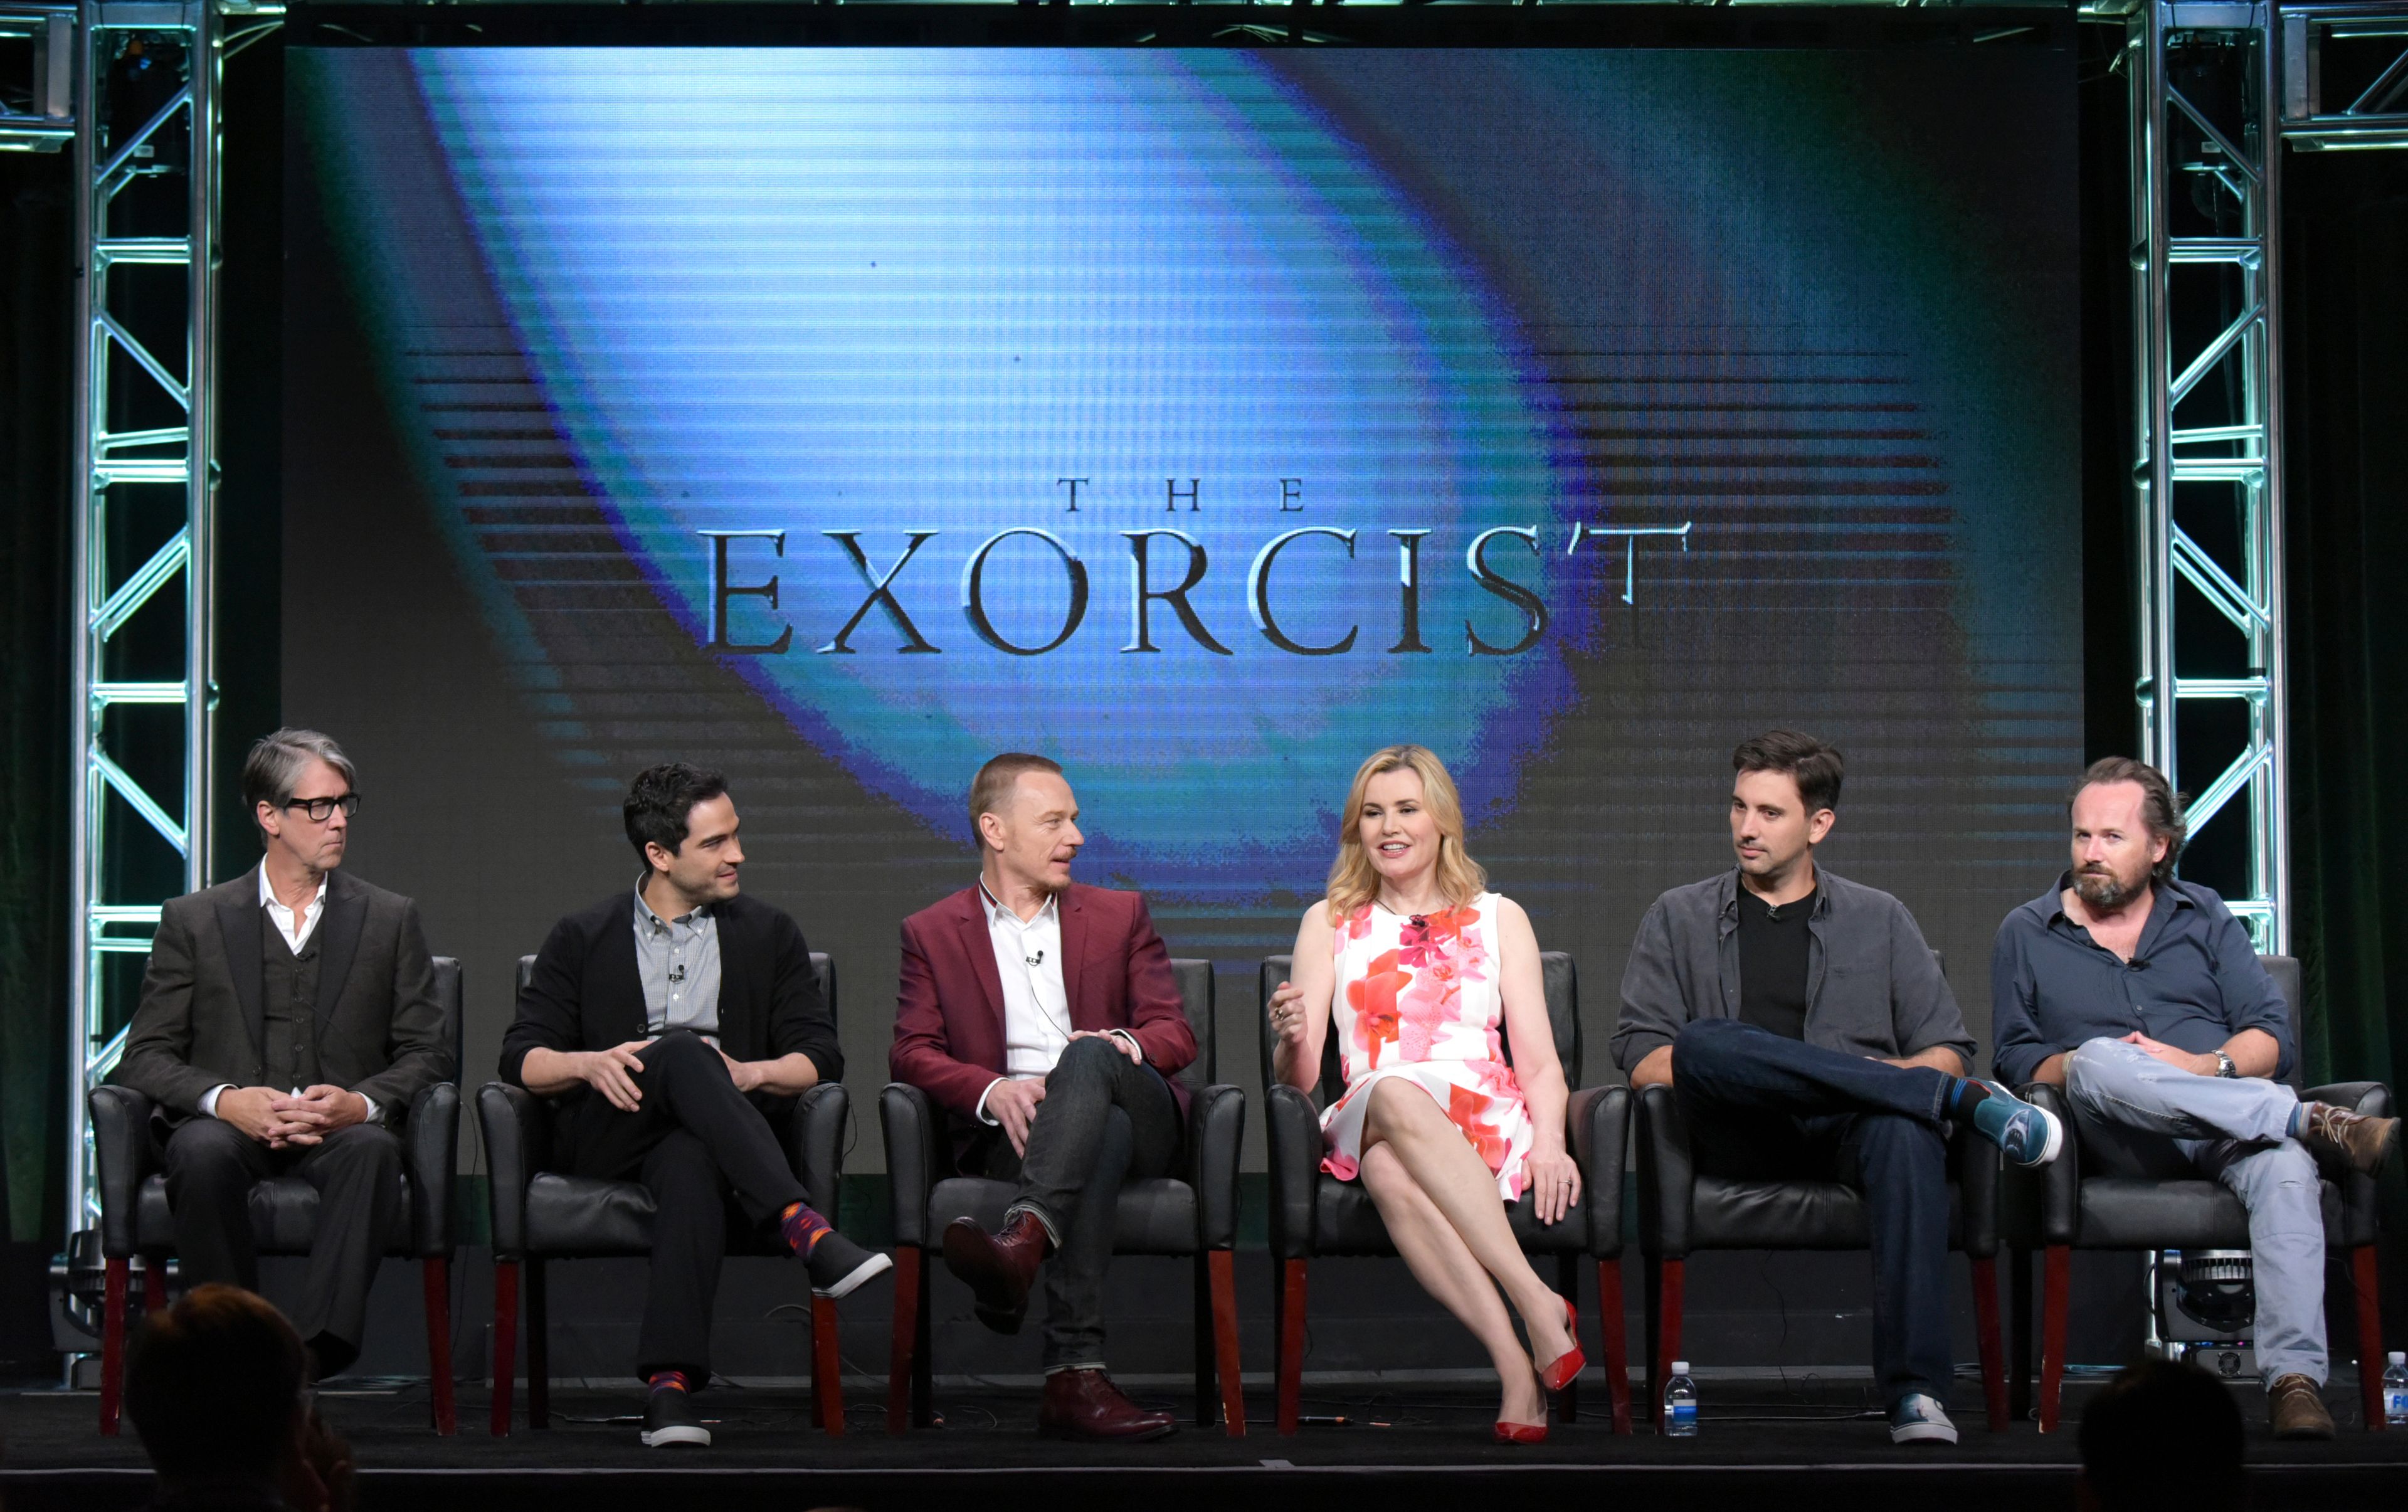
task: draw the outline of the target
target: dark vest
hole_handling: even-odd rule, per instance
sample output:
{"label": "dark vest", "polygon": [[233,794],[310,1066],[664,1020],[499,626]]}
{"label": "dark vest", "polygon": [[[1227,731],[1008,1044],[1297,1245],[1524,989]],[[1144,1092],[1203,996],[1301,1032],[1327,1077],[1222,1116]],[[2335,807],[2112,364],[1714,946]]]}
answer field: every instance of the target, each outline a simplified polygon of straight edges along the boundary
{"label": "dark vest", "polygon": [[323,927],[313,929],[296,956],[263,903],[262,908],[264,1014],[261,1084],[280,1090],[303,1089],[321,1083],[317,1002]]}

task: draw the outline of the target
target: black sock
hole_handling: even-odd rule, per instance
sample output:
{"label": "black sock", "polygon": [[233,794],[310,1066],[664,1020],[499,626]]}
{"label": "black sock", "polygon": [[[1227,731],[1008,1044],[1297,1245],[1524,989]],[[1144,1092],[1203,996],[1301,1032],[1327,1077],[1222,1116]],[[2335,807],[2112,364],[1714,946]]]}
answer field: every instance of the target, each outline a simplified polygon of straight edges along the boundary
{"label": "black sock", "polygon": [[1949,1101],[1948,1116],[1952,1121],[1969,1128],[1974,1127],[1974,1114],[1981,1102],[1990,1095],[1987,1087],[1971,1078],[1959,1078],[1956,1083]]}

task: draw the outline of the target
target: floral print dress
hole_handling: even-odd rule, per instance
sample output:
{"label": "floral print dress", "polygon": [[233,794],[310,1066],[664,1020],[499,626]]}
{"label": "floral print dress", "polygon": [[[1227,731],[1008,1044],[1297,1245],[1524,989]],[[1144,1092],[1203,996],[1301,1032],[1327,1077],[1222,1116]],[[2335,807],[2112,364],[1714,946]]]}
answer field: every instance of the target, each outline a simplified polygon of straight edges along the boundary
{"label": "floral print dress", "polygon": [[1337,1035],[1347,1090],[1322,1114],[1326,1152],[1321,1169],[1346,1181],[1358,1176],[1364,1118],[1373,1085],[1389,1076],[1408,1077],[1430,1095],[1496,1174],[1503,1200],[1516,1201],[1527,1184],[1526,1162],[1534,1143],[1534,1127],[1513,1070],[1504,1061],[1495,916],[1499,896],[1486,892],[1467,904],[1426,915],[1398,915],[1374,901],[1334,924],[1336,978],[1330,1031]]}

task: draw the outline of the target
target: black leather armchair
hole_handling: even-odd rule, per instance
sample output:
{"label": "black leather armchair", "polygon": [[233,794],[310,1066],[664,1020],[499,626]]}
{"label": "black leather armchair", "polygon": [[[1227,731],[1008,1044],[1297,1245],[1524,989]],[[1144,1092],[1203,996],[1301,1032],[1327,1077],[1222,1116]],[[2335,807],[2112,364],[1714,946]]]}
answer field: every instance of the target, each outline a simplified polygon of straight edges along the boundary
{"label": "black leather armchair", "polygon": [[[2019,1294],[2026,1291],[2029,1247],[2042,1247],[2044,1257],[2040,1425],[2043,1433],[2057,1429],[2065,1360],[2071,1250],[2250,1249],[2247,1212],[2232,1192],[2210,1179],[2162,1180],[2084,1173],[2080,1145],[2063,1087],[2033,1083],[2022,1094],[2065,1120],[2069,1140],[2058,1159],[2034,1173],[2016,1173],[2012,1215]],[[2379,1389],[2384,1361],[2375,1258],[2378,1221],[2376,1179],[2335,1163],[2325,1164],[2321,1188],[2328,1252],[2349,1258],[2358,1321],[2358,1359],[2365,1426],[2372,1431],[2384,1426]],[[2393,1116],[2391,1093],[2381,1082],[2353,1081],[2300,1090],[2301,1100],[2326,1102],[2374,1116]],[[2296,1046],[2302,1017],[2302,975],[2296,958],[2269,956],[2260,958],[2286,999]],[[2295,1058],[2290,1086],[2299,1090],[2301,1078]]]}
{"label": "black leather armchair", "polygon": [[[565,1175],[550,1170],[553,1112],[547,1100],[502,1082],[491,1082],[478,1093],[478,1113],[489,1160],[492,1233],[495,1270],[492,1434],[510,1433],[521,1272],[525,1279],[530,1427],[549,1427],[547,1262],[559,1259],[650,1257],[655,1203],[640,1183]],[[803,1093],[783,1133],[787,1157],[813,1208],[833,1218],[838,1211],[843,1137],[850,1102],[841,1083],[821,1083]],[[832,1299],[811,1296],[812,1404],[824,1432],[843,1433],[837,1309]],[[730,1204],[727,1253],[792,1259]],[[837,976],[830,957],[815,950],[809,958],[832,1020],[838,1012]],[[536,958],[527,955],[518,964],[517,986],[523,992]]]}
{"label": "black leather armchair", "polygon": [[[112,1436],[120,1430],[130,1259],[144,1257],[144,1309],[165,1307],[165,1261],[175,1249],[173,1220],[151,1124],[152,1100],[128,1087],[106,1085],[92,1089],[89,1100],[101,1195],[101,1229],[105,1271],[100,1432]],[[453,1214],[459,1117],[459,1088],[450,1081],[431,1085],[413,1100],[400,1129],[405,1151],[401,1218],[387,1241],[386,1254],[420,1260],[423,1278],[433,1422],[437,1433],[450,1435],[456,1424],[451,1351],[449,1261],[457,1243]],[[250,1197],[254,1241],[261,1255],[307,1255],[317,1231],[319,1194],[300,1176],[281,1176],[254,1185]],[[456,1067],[461,1045],[464,999],[461,963],[450,957],[435,957],[435,991],[448,1021]]]}
{"label": "black leather armchair", "polygon": [[[1271,1069],[1277,1036],[1268,1024],[1268,1004],[1274,990],[1292,972],[1292,956],[1265,958],[1258,977],[1259,1033],[1270,1153],[1270,1245],[1282,1269],[1278,1294],[1277,1423],[1280,1433],[1297,1431],[1306,1325],[1308,1261],[1318,1256],[1394,1256],[1396,1250],[1372,1199],[1360,1184],[1324,1174],[1320,1110],[1344,1091],[1337,1033],[1326,1035],[1320,1080],[1312,1096],[1278,1081]],[[1582,1260],[1596,1260],[1604,1370],[1616,1433],[1631,1431],[1621,1269],[1623,1177],[1629,1107],[1627,1087],[1581,1087],[1582,1045],[1573,960],[1562,951],[1541,953],[1545,996],[1556,1050],[1570,1092],[1568,1146],[1582,1173],[1583,1201],[1556,1225],[1538,1223],[1527,1202],[1508,1205],[1509,1221],[1526,1254],[1556,1259],[1558,1291],[1575,1298]],[[1562,1395],[1566,1418],[1577,1417],[1576,1387]]]}
{"label": "black leather armchair", "polygon": [[[1197,1426],[1211,1425],[1217,1393],[1227,1437],[1244,1436],[1245,1414],[1240,1377],[1233,1259],[1238,1219],[1238,1171],[1243,1130],[1243,1093],[1236,1087],[1217,1084],[1215,991],[1210,961],[1174,958],[1170,963],[1199,1053],[1180,1075],[1191,1097],[1182,1176],[1133,1179],[1122,1188],[1113,1253],[1194,1257],[1196,1274],[1194,1332]],[[881,1102],[896,1243],[896,1282],[888,1409],[890,1433],[932,1422],[929,1259],[946,1225],[966,1215],[996,1230],[1015,1191],[1011,1183],[953,1174],[945,1117],[917,1087],[890,1082]]]}

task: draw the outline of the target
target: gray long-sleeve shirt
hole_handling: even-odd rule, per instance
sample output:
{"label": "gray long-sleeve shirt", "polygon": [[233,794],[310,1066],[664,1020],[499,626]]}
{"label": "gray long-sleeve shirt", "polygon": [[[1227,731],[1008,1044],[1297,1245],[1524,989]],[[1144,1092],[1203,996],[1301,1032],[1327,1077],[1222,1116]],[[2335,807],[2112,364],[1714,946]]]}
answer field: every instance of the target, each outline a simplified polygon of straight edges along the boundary
{"label": "gray long-sleeve shirt", "polygon": [[[1856,1055],[1899,1059],[1942,1044],[1956,1052],[1970,1072],[1977,1046],[1931,952],[1904,904],[1883,891],[1845,881],[1818,865],[1816,901],[1811,914],[1806,1043]],[[1737,871],[1662,893],[1643,917],[1626,969],[1620,1017],[1611,1041],[1614,1058],[1627,1073],[1694,1019],[1740,1016]]]}

